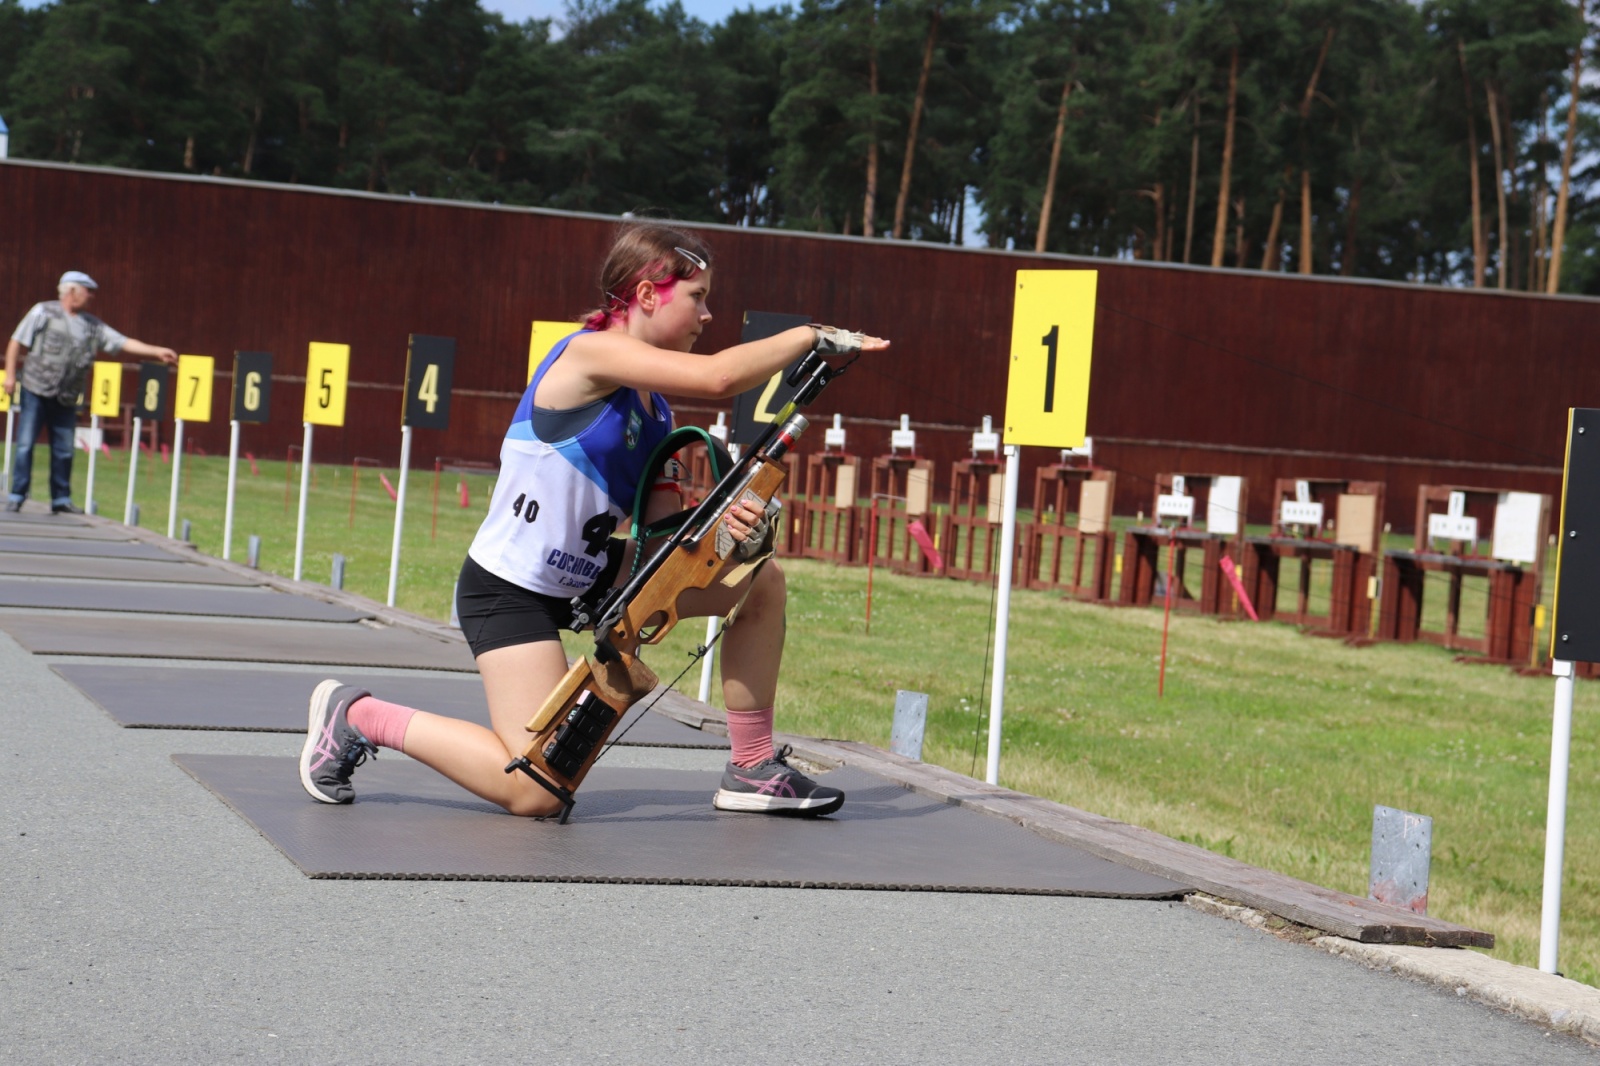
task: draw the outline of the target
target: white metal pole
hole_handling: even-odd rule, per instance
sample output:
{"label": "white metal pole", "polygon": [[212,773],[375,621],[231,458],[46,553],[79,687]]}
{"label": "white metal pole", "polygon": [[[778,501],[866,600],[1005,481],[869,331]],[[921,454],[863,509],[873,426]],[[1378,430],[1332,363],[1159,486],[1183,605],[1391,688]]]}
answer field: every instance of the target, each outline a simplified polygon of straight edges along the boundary
{"label": "white metal pole", "polygon": [[90,432],[88,443],[89,456],[86,483],[84,510],[88,513],[94,514],[96,510],[94,502],[94,488],[96,468],[96,458],[100,436],[100,416],[92,414]]}
{"label": "white metal pole", "polygon": [[231,541],[235,509],[238,456],[240,437],[240,422],[236,419],[230,421],[230,439],[228,477],[225,501],[225,521],[222,557],[225,562],[231,558]]}
{"label": "white metal pole", "polygon": [[1005,448],[1006,460],[1002,533],[999,563],[995,652],[991,685],[991,701],[986,782],[998,785],[1010,603],[1014,562],[1018,485],[1020,474],[1020,447],[1008,444]]}
{"label": "white metal pole", "polygon": [[132,525],[139,450],[142,438],[142,418],[136,415],[133,419],[133,434],[130,446],[129,470],[124,519],[124,525]]}
{"label": "white metal pole", "polygon": [[715,646],[713,642],[716,638],[720,621],[715,615],[707,618],[706,634],[704,643],[707,651],[703,659],[698,698],[701,703],[708,703],[711,691],[715,653]]}
{"label": "white metal pole", "polygon": [[302,451],[302,471],[299,497],[293,578],[296,582],[302,579],[304,543],[312,453],[313,425],[305,421]]}
{"label": "white metal pole", "polygon": [[6,419],[4,453],[4,483],[9,494],[11,483],[15,409],[16,399],[14,394],[6,412]]}
{"label": "white metal pole", "polygon": [[1566,810],[1572,719],[1574,680],[1574,663],[1553,659],[1551,667],[1556,679],[1547,818],[1547,826],[1539,962],[1539,970],[1556,974],[1557,969]]}
{"label": "white metal pole", "polygon": [[185,423],[183,419],[175,419],[174,448],[169,505],[169,515],[167,536],[173,539],[176,535],[180,485]]}
{"label": "white metal pole", "polygon": [[395,607],[404,515],[406,500],[407,479],[412,441],[412,427],[403,424],[398,482],[396,489],[396,514],[394,526],[389,579],[386,602],[389,607]]}

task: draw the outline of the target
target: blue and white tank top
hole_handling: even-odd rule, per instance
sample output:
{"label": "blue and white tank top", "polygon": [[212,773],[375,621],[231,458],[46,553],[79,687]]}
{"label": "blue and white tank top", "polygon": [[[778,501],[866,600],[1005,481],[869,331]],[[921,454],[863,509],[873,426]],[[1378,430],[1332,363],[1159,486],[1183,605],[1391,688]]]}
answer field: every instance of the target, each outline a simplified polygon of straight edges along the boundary
{"label": "blue and white tank top", "polygon": [[637,489],[650,455],[671,429],[671,412],[662,396],[651,393],[653,412],[645,408],[636,389],[623,387],[605,397],[592,421],[565,439],[544,442],[534,431],[534,396],[543,378],[581,329],[558,342],[539,366],[520,401],[502,445],[500,474],[485,518],[468,552],[488,572],[537,593],[567,597],[589,590],[607,560],[607,545],[614,531],[631,515]]}

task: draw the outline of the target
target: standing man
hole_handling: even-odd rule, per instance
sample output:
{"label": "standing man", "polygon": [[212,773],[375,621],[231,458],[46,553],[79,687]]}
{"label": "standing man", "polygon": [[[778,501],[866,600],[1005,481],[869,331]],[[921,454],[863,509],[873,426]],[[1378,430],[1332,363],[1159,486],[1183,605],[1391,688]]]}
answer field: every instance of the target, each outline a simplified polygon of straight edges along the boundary
{"label": "standing man", "polygon": [[[33,448],[41,423],[48,428],[51,453],[50,478],[52,513],[83,513],[71,501],[71,483],[77,404],[89,367],[99,352],[115,355],[123,351],[173,364],[178,358],[172,349],[147,344],[124,336],[84,310],[98,285],[82,271],[67,271],[58,282],[58,300],[38,303],[32,307],[8,341],[0,389],[19,396],[16,447],[6,511],[19,512],[31,486]],[[18,358],[25,358],[18,390]]]}

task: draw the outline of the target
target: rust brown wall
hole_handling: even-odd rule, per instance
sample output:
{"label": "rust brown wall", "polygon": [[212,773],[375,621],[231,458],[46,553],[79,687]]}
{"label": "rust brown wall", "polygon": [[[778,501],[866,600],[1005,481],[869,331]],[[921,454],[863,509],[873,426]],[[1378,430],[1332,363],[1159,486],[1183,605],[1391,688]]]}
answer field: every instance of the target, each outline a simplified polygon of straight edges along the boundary
{"label": "rust brown wall", "polygon": [[[890,421],[905,413],[924,428],[920,442],[943,476],[985,413],[1001,421],[1015,269],[1061,267],[1100,270],[1089,428],[1098,439],[1097,460],[1120,471],[1117,511],[1148,509],[1154,473],[1244,473],[1250,479],[1252,519],[1266,521],[1273,477],[1330,476],[1385,480],[1390,521],[1410,527],[1417,484],[1442,482],[1557,493],[1567,406],[1600,405],[1600,370],[1587,347],[1600,330],[1600,301],[1084,259],[706,226],[720,263],[704,351],[736,343],[742,310],[795,312],[893,337],[894,354],[863,361],[824,395],[813,417],[844,414],[853,452],[886,452]],[[593,280],[615,219],[12,161],[0,163],[0,313],[18,319],[32,302],[51,297],[61,270],[84,269],[102,284],[94,311],[128,335],[230,362],[234,349],[273,351],[278,377],[300,376],[310,340],[350,343],[353,383],[346,428],[318,430],[316,453],[330,462],[360,455],[395,462],[406,339],[410,332],[455,336],[458,343],[452,429],[418,433],[414,462],[426,466],[435,455],[491,461],[525,375],[529,322],[574,317],[594,300]],[[245,429],[246,447],[275,456],[300,440],[301,384],[278,381],[273,424]],[[189,431],[209,451],[226,449],[226,422]],[[1042,449],[1028,449],[1026,466],[1055,458]]]}

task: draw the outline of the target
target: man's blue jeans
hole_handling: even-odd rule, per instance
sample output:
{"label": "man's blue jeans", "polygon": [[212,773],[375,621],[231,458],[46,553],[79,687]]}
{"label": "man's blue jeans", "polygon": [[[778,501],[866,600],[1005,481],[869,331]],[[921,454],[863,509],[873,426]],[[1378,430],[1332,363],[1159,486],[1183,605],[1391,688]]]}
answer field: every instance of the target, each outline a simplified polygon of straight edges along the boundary
{"label": "man's blue jeans", "polygon": [[39,396],[20,386],[17,391],[18,401],[15,418],[15,448],[10,487],[10,500],[17,501],[27,498],[31,484],[34,445],[41,425],[48,429],[51,454],[50,471],[51,506],[62,506],[71,504],[71,475],[74,456],[74,433],[77,417],[76,404],[59,402],[56,398]]}

